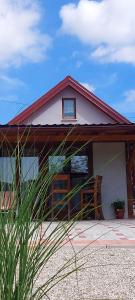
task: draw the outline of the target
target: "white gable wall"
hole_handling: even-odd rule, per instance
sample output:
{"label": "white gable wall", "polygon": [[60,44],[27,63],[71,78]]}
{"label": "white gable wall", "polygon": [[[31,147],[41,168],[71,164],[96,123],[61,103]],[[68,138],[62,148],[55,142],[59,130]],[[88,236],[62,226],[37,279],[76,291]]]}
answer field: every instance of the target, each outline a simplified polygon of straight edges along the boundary
{"label": "white gable wall", "polygon": [[[87,100],[78,93],[71,88],[69,87],[62,92],[36,112],[31,115],[31,117],[23,122],[23,124],[31,124],[35,125],[39,124],[43,125],[47,124],[51,125],[52,124],[66,124],[70,123],[77,124],[87,124],[114,123],[114,121],[104,113],[97,108]],[[62,120],[62,98],[71,98],[76,98],[76,112],[77,120],[75,121],[70,121]]]}

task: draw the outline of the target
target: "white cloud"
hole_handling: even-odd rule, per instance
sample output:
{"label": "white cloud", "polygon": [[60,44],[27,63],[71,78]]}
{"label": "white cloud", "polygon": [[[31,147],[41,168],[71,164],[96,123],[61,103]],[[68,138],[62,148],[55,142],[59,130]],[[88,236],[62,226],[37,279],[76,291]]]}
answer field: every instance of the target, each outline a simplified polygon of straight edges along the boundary
{"label": "white cloud", "polygon": [[31,0],[33,1],[27,0],[0,0],[0,67],[18,66],[27,61],[35,62],[39,62],[45,58],[46,52],[51,43],[51,38],[40,30],[40,22],[42,18],[42,15],[38,0]]}
{"label": "white cloud", "polygon": [[91,84],[84,82],[80,82],[81,86],[82,85],[87,89],[92,92],[94,92],[95,91],[95,87]]}
{"label": "white cloud", "polygon": [[82,66],[83,62],[81,60],[77,60],[75,64],[75,67],[78,69]]}
{"label": "white cloud", "polygon": [[18,78],[14,77],[10,77],[6,75],[0,75],[0,83],[3,82],[1,83],[6,85],[7,88],[7,86],[11,88],[17,88],[21,86],[24,86],[22,87],[26,86],[25,82],[24,82]]}
{"label": "white cloud", "polygon": [[8,96],[4,95],[2,96],[1,94],[0,98],[0,102],[6,102],[11,103],[9,102],[14,103],[14,102],[20,104],[20,102],[18,102],[18,98],[17,95],[6,95]]}
{"label": "white cloud", "polygon": [[135,89],[132,89],[127,91],[124,94],[124,96],[123,101],[121,101],[117,102],[114,106],[116,110],[121,111],[119,112],[127,114],[129,113],[133,113],[135,117]]}
{"label": "white cloud", "polygon": [[75,36],[79,38],[81,42],[85,43],[91,46],[91,57],[97,59],[101,61],[112,62],[122,62],[135,64],[135,19],[134,15],[135,9],[135,0],[103,0],[99,1],[95,0],[80,0],[77,5],[72,3],[63,5],[60,11],[60,16],[62,20],[62,32]]}
{"label": "white cloud", "polygon": [[125,94],[125,98],[127,103],[134,103],[135,105],[135,89],[131,89],[133,90],[126,91]]}
{"label": "white cloud", "polygon": [[[6,103],[10,103],[21,106],[25,104],[22,103],[26,103],[24,101],[24,99],[20,100],[22,95],[22,92],[20,95],[20,88],[23,89],[23,93],[28,88],[27,84],[22,80],[16,77],[10,76],[6,74],[0,74],[0,101],[3,105],[4,101]],[[17,95],[19,91],[19,98]]]}

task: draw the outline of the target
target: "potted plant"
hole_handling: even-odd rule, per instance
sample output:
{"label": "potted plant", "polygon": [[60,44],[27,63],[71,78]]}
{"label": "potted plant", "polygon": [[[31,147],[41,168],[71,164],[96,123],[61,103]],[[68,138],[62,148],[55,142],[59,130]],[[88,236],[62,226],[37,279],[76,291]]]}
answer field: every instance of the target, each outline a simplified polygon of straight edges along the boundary
{"label": "potted plant", "polygon": [[124,218],[125,206],[125,201],[118,199],[112,203],[112,205],[114,209],[116,216],[117,219],[123,219]]}

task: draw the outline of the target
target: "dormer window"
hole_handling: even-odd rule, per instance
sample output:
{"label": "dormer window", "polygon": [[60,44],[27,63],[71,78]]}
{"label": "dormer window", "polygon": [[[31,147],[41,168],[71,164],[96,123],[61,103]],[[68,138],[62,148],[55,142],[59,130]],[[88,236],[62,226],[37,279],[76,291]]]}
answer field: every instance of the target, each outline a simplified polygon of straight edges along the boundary
{"label": "dormer window", "polygon": [[62,101],[62,115],[63,119],[76,119],[76,99],[74,98],[63,98]]}

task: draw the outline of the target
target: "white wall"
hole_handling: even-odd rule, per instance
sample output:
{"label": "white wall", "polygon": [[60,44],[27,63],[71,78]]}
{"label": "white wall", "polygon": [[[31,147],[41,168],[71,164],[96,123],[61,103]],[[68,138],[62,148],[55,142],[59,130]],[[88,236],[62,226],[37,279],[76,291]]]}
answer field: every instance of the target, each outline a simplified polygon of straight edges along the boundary
{"label": "white wall", "polygon": [[[87,100],[72,89],[72,88],[68,87],[43,107],[35,113],[33,111],[33,115],[28,119],[23,122],[25,124],[35,124],[33,125],[40,124],[50,124],[48,125],[55,124],[65,124],[72,123],[77,124],[75,123],[82,124],[89,124],[110,123],[114,123],[114,121],[104,113],[102,112],[93,105]],[[75,97],[76,99],[76,105],[77,121],[70,122],[64,121],[62,119],[62,98],[65,97]]]}
{"label": "white wall", "polygon": [[127,208],[127,192],[126,175],[126,171],[125,148],[125,144],[123,143],[94,143],[93,146],[93,159],[94,175],[101,175],[103,176],[102,187],[102,197],[103,211],[105,219],[110,219],[115,218],[115,217],[111,204],[114,201],[118,198],[125,200],[126,204],[125,218],[126,217],[128,217]]}

